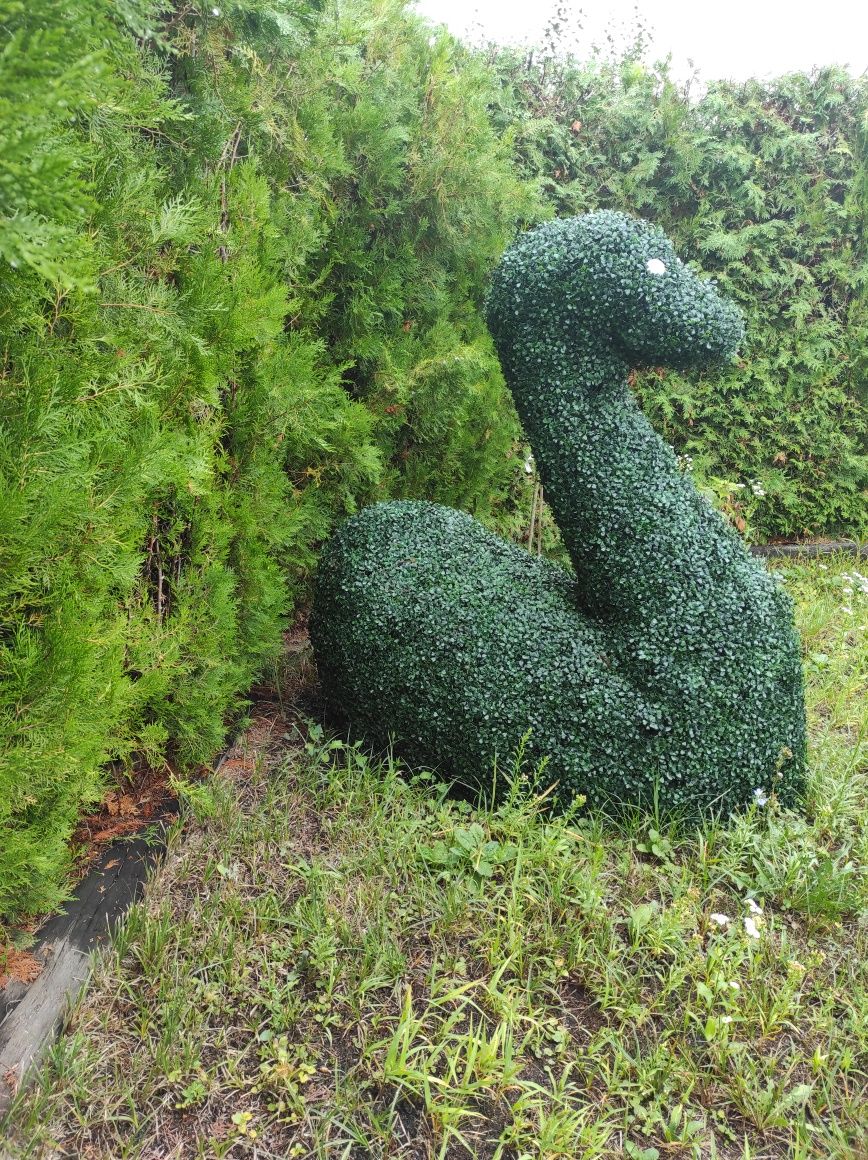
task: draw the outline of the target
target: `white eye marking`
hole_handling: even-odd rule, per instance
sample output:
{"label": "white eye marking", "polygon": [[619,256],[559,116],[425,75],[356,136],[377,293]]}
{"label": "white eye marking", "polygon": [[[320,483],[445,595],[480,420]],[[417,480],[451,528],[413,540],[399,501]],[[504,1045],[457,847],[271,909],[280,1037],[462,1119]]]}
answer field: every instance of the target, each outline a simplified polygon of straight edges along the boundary
{"label": "white eye marking", "polygon": [[646,264],[646,268],[649,273],[656,275],[663,275],[666,271],[666,267],[664,263],[661,259],[655,257],[648,260]]}

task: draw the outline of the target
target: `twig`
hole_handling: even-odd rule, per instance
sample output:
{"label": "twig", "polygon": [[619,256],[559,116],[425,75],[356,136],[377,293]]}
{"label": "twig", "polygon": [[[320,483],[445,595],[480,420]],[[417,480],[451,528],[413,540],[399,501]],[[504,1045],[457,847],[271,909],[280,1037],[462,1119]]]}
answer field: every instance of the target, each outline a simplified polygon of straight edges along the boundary
{"label": "twig", "polygon": [[537,499],[537,490],[536,481],[534,481],[534,486],[532,494],[532,501],[530,517],[530,523],[528,535],[528,547],[532,552],[533,546]]}
{"label": "twig", "polygon": [[159,314],[170,314],[169,310],[152,306],[147,304],[115,302],[102,302],[101,306],[107,308],[121,308],[140,309],[149,311]]}

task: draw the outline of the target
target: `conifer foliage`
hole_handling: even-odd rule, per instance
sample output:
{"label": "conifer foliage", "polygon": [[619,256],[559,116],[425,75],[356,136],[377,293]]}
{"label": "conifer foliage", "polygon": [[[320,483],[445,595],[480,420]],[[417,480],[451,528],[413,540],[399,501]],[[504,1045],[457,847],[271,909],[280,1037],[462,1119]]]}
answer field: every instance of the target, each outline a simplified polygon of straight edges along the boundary
{"label": "conifer foliage", "polygon": [[82,808],[100,794],[108,761],[121,768],[137,754],[181,767],[210,759],[255,677],[277,652],[286,618],[334,521],[377,495],[423,492],[487,512],[510,478],[508,452],[516,429],[479,312],[486,272],[531,204],[488,124],[481,68],[444,35],[435,36],[400,3],[255,0],[218,4],[46,0],[38,5],[0,0],[0,645],[0,915],[43,909],[61,896],[69,835]]}
{"label": "conifer foliage", "polygon": [[840,532],[865,536],[868,491],[866,357],[868,346],[868,120],[868,82],[833,67],[765,82],[710,82],[704,90],[674,79],[666,62],[651,66],[641,42],[619,59],[576,55],[562,27],[554,26],[547,46],[531,54],[496,49],[488,57],[501,82],[494,118],[514,135],[516,161],[525,175],[538,181],[546,201],[561,217],[606,208],[638,214],[662,226],[684,256],[709,271],[746,314],[746,336],[741,365],[691,376],[660,368],[640,376],[635,387],[656,429],[692,462],[695,473],[741,530],[756,540]]}

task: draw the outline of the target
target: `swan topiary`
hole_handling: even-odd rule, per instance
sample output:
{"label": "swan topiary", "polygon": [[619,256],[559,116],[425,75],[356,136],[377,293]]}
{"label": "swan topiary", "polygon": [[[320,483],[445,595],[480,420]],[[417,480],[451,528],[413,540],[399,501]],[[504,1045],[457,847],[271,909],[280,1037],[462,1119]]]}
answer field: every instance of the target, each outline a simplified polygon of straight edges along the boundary
{"label": "swan topiary", "polygon": [[529,730],[528,756],[549,758],[546,773],[561,801],[655,803],[682,812],[742,807],[759,789],[792,804],[804,788],[805,724],[800,654],[789,597],[680,469],[674,452],[656,435],[629,392],[627,373],[636,366],[703,367],[732,358],[744,332],[738,311],[682,263],[661,231],[642,221],[609,211],[546,224],[525,234],[508,250],[494,276],[488,303],[488,325],[576,575],[497,537],[464,513],[425,502],[401,501],[373,505],[347,521],[327,544],[321,560],[310,630],[321,679],[329,699],[358,732],[377,744],[394,737],[411,761],[434,765],[464,781],[488,781],[495,757],[506,763]]}

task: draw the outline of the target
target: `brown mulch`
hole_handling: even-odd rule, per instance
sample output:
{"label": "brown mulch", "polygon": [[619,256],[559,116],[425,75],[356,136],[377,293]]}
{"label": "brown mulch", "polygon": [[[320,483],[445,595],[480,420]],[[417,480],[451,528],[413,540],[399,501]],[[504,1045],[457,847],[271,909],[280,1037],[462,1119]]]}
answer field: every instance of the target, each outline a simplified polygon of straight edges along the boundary
{"label": "brown mulch", "polygon": [[121,783],[108,791],[103,801],[95,811],[81,819],[71,838],[71,846],[76,851],[73,875],[77,882],[82,878],[108,845],[118,839],[140,831],[156,821],[169,821],[177,809],[177,796],[171,786],[171,770],[168,766],[158,770],[142,764],[134,767]]}
{"label": "brown mulch", "polygon": [[10,981],[15,981],[26,985],[32,983],[43,970],[44,964],[27,951],[17,949],[10,945],[0,947],[0,989],[4,988]]}

